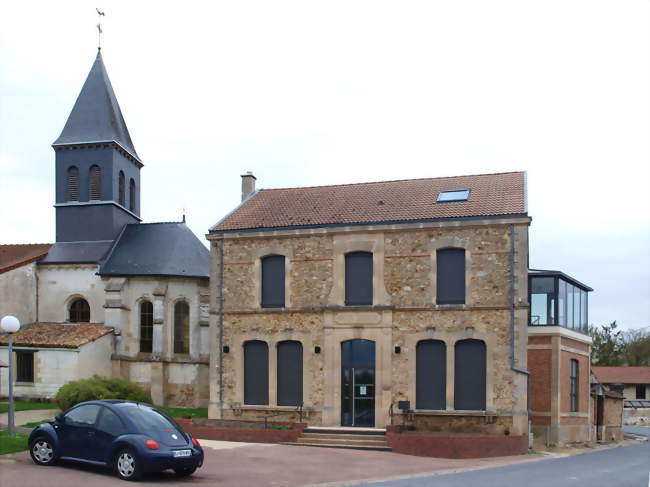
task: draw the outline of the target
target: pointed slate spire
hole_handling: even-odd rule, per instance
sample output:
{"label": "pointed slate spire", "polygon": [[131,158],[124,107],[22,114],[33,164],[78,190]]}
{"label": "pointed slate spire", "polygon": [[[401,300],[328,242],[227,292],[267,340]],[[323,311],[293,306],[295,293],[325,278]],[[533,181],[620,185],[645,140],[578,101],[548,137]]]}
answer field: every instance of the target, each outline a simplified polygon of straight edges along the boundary
{"label": "pointed slate spire", "polygon": [[98,54],[61,134],[53,144],[55,146],[112,141],[118,144],[140,162],[134,147],[102,59],[101,50],[98,50]]}

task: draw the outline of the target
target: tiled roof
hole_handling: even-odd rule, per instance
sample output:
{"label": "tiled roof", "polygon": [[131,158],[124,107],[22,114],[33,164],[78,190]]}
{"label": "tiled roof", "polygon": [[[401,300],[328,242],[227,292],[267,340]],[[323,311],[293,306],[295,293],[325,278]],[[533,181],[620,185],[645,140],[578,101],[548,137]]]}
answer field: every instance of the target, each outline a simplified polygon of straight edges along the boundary
{"label": "tiled roof", "polygon": [[[330,225],[383,223],[521,214],[526,214],[525,172],[505,173],[379,182],[326,186],[273,189],[263,189],[255,193],[224,219],[211,228],[212,232],[295,227],[326,226]],[[437,203],[439,192],[451,190],[470,190],[468,201]]]}
{"label": "tiled roof", "polygon": [[[19,346],[25,346],[51,348],[77,348],[85,344],[95,340],[113,332],[113,329],[103,326],[103,324],[49,323],[37,323],[20,330],[14,334],[14,345]],[[7,345],[8,337],[5,335],[0,337],[0,345]]]}
{"label": "tiled roof", "polygon": [[0,274],[40,259],[46,255],[52,244],[12,244],[8,245],[0,245]]}
{"label": "tiled roof", "polygon": [[608,384],[612,383],[631,384],[650,384],[650,366],[632,366],[628,367],[622,366],[592,366],[592,371],[600,383]]}

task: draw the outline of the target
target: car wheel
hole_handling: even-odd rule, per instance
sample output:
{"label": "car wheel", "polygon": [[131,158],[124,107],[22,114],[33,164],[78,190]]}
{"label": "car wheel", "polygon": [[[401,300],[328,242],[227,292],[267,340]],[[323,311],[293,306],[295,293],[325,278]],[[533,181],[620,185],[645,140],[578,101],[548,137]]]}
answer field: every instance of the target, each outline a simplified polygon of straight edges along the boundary
{"label": "car wheel", "polygon": [[195,467],[192,467],[188,468],[180,468],[174,469],[175,474],[179,477],[186,477],[191,475],[195,472],[197,468]]}
{"label": "car wheel", "polygon": [[55,450],[51,441],[49,438],[40,436],[34,439],[30,445],[30,454],[34,462],[39,465],[51,465],[55,463]]}
{"label": "car wheel", "polygon": [[121,479],[132,481],[137,480],[141,477],[142,473],[140,469],[136,454],[131,449],[125,449],[118,452],[115,458],[115,468],[118,475]]}

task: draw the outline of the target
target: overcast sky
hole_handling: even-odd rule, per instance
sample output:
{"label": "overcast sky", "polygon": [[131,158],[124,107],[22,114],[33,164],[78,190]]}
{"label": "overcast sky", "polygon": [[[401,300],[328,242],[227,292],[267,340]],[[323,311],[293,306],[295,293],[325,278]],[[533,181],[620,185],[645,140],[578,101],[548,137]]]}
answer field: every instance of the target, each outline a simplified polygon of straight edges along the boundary
{"label": "overcast sky", "polygon": [[145,165],[142,174],[142,215],[145,221],[179,221],[185,207],[189,226],[202,239],[208,228],[240,202],[240,174],[252,170],[262,188],[328,184],[528,170],[531,268],[560,269],[596,289],[590,300],[590,323],[603,324],[616,320],[625,328],[650,325],[649,72],[648,4],[647,0],[525,1],[270,1],[191,2],[99,1],[31,2],[2,2],[0,16],[0,244],[54,241],[54,153],[50,146],[61,131],[97,53],[96,6],[104,10],[102,54],[136,148]]}

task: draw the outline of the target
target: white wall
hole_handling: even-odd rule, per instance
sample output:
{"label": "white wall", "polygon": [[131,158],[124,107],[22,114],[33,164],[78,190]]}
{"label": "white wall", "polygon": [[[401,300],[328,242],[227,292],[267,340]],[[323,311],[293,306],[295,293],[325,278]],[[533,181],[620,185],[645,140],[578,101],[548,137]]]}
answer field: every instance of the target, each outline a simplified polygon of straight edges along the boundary
{"label": "white wall", "polygon": [[90,322],[95,323],[104,323],[104,310],[103,306],[105,302],[104,284],[100,277],[96,275],[97,265],[75,264],[70,265],[42,265],[38,267],[39,273],[38,285],[39,289],[39,322],[68,322],[68,307],[72,298],[76,296],[83,297],[90,304]]}
{"label": "white wall", "polygon": [[[61,386],[70,381],[88,377],[94,375],[111,376],[111,360],[113,335],[105,335],[97,340],[84,345],[77,349],[29,349],[22,347],[16,347],[17,350],[35,350],[34,357],[34,384],[14,384],[14,395],[19,396],[53,398]],[[8,393],[7,370],[3,369],[1,374],[2,378],[1,389],[3,397]],[[7,362],[8,358],[7,348],[3,346],[0,350],[0,360]]]}
{"label": "white wall", "polygon": [[17,317],[22,324],[32,323],[36,321],[36,291],[37,287],[36,266],[35,262],[17,268],[4,273],[0,274],[0,317],[8,315],[13,315]]}

